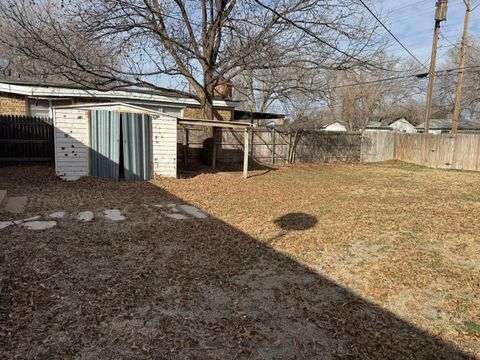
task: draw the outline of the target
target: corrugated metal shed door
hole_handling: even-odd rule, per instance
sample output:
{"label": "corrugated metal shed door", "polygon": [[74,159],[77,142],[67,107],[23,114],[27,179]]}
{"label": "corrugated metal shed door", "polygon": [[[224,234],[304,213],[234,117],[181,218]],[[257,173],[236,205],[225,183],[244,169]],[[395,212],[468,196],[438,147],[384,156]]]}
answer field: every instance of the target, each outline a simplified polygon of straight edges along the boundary
{"label": "corrugated metal shed door", "polygon": [[107,111],[100,111],[96,110],[90,112],[91,155],[91,175],[106,178],[115,181],[119,181],[120,129],[120,113]]}
{"label": "corrugated metal shed door", "polygon": [[150,116],[142,114],[122,113],[122,117],[123,149],[125,180],[148,180],[152,178],[151,136],[151,120]]}

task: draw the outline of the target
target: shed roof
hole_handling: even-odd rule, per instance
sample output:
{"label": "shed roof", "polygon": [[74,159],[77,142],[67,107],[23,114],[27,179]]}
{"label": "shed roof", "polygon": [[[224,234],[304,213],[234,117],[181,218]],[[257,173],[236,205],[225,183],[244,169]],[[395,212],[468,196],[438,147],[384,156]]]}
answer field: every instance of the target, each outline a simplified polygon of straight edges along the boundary
{"label": "shed roof", "polygon": [[54,109],[74,109],[97,110],[101,110],[121,112],[139,113],[160,115],[176,119],[176,117],[165,113],[142,107],[135,105],[124,103],[119,102],[117,103],[101,103],[83,104],[69,105],[55,106]]}

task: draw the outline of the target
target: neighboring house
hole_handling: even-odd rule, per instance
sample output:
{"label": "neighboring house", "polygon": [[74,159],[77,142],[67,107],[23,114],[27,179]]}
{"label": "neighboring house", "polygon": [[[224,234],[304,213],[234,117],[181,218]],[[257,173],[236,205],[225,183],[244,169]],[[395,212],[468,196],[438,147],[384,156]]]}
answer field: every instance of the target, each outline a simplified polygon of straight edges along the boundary
{"label": "neighboring house", "polygon": [[[200,107],[198,102],[186,93],[165,89],[160,91],[139,89],[102,91],[89,89],[78,85],[53,83],[38,81],[14,80],[15,79],[0,79],[0,115],[10,115],[52,117],[52,108],[56,106],[74,105],[88,103],[122,102],[139,106],[181,118],[191,118],[196,119],[200,118]],[[235,108],[239,106],[239,102],[226,99],[215,99],[214,104],[215,120],[230,121],[234,119]]]}
{"label": "neighboring house", "polygon": [[403,117],[388,121],[383,123],[391,128],[396,132],[411,133],[416,133],[417,131],[416,127],[406,119]]}
{"label": "neighboring house", "polygon": [[[429,132],[431,134],[443,134],[451,132],[452,123],[452,119],[431,119],[430,123]],[[478,121],[460,120],[458,124],[457,133],[480,133],[480,122]],[[416,127],[417,131],[420,133],[424,133],[424,122]]]}
{"label": "neighboring house", "polygon": [[321,131],[334,132],[344,132],[346,131],[346,127],[342,124],[338,122],[333,122],[329,124],[322,127],[321,130]]}
{"label": "neighboring house", "polygon": [[368,123],[365,129],[365,131],[369,132],[374,131],[383,131],[385,132],[392,131],[392,128],[389,126],[385,125],[380,122],[376,121],[373,121]]}

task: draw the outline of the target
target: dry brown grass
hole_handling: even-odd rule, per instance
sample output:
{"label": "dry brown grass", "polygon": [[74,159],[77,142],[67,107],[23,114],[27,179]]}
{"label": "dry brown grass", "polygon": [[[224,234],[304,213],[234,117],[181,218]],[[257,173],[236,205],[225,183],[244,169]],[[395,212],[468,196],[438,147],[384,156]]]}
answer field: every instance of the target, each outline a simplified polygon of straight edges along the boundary
{"label": "dry brown grass", "polygon": [[[52,171],[41,168],[0,168],[0,187],[15,195],[29,195],[28,216],[65,209],[70,215],[54,229],[33,233],[15,226],[0,232],[0,358],[83,358],[129,359],[168,358],[338,359],[349,358],[480,358],[480,174],[434,170],[398,163],[371,165],[328,165],[280,167],[271,172],[257,171],[245,182],[238,173],[205,174],[182,180],[157,179],[151,183],[111,183],[92,178],[69,184],[55,179]],[[163,202],[190,203],[213,215],[209,220],[172,221],[143,205]],[[100,218],[89,224],[78,224],[71,214],[84,210],[100,211],[108,206],[122,209],[128,221],[113,225]]]}
{"label": "dry brown grass", "polygon": [[[276,171],[244,181],[238,178],[238,174],[202,175],[191,180],[177,181],[159,180],[159,184],[172,193],[208,211],[224,221],[344,286],[434,335],[450,341],[480,356],[480,240],[480,173],[435,170],[408,164],[393,162],[373,165],[304,165],[281,167]],[[318,225],[306,231],[281,231],[274,220],[286,214],[297,212],[309,214],[318,218]],[[476,331],[471,323],[477,324]]]}

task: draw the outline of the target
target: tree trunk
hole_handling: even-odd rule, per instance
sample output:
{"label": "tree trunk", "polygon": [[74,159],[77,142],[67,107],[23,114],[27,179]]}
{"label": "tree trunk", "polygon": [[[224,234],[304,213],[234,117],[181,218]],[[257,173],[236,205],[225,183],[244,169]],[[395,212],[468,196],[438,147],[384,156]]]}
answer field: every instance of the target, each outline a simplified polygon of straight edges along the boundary
{"label": "tree trunk", "polygon": [[[213,101],[212,97],[211,97],[207,95],[205,98],[200,101],[201,111],[201,115],[203,119],[208,120],[214,120],[214,116]],[[205,129],[205,135],[208,139],[209,138],[213,137],[213,129],[212,127],[208,127],[206,128]]]}

